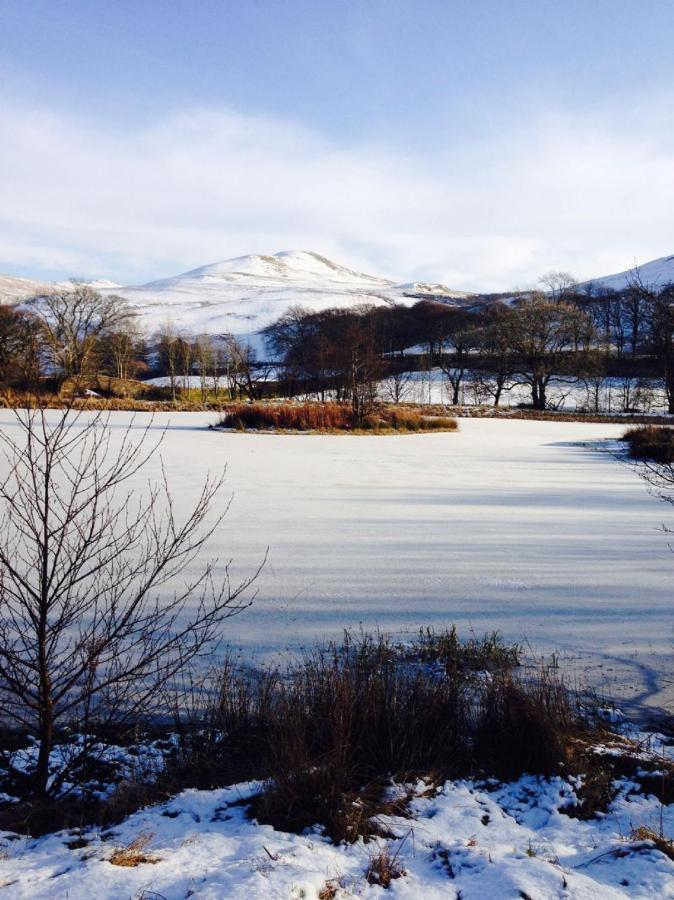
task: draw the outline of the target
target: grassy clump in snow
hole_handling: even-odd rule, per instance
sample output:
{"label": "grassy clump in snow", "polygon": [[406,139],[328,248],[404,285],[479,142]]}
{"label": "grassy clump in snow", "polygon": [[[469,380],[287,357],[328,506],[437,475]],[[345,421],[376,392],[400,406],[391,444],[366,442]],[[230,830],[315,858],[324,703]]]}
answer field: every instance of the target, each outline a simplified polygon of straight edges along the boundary
{"label": "grassy clump in snow", "polygon": [[409,655],[426,662],[441,662],[448,672],[457,669],[467,669],[475,671],[507,671],[519,666],[521,662],[521,647],[517,644],[507,644],[497,631],[480,638],[472,637],[466,640],[460,640],[455,625],[450,628],[440,631],[430,628],[420,629],[418,636],[409,646]]}
{"label": "grassy clump in snow", "polygon": [[643,459],[666,464],[674,462],[674,429],[665,426],[661,427],[647,425],[627,430],[622,439],[628,443],[630,456],[636,459]]}
{"label": "grassy clump in snow", "polygon": [[240,430],[268,430],[336,432],[344,431],[385,432],[449,431],[456,430],[458,426],[456,419],[439,415],[425,415],[420,412],[389,407],[382,407],[358,420],[354,419],[350,406],[331,402],[321,403],[241,403],[230,406],[223,414],[216,427]]}
{"label": "grassy clump in snow", "polygon": [[[547,671],[525,678],[514,671],[514,655],[493,655],[493,641],[487,637],[483,655],[492,668],[476,669],[477,642],[470,643],[464,656],[458,646],[447,666],[438,655],[412,657],[409,649],[379,636],[362,635],[312,652],[278,676],[270,692],[268,682],[263,685],[264,704],[254,690],[250,699],[253,723],[264,706],[263,718],[255,723],[261,769],[267,780],[265,788],[252,803],[252,815],[285,830],[300,831],[319,823],[334,840],[350,840],[378,833],[377,817],[394,806],[399,815],[405,812],[405,795],[390,796],[391,779],[400,784],[421,778],[434,781],[483,773],[509,779],[525,772],[555,775],[566,758],[569,737],[587,729],[563,684]],[[221,691],[224,718],[230,719],[229,690]],[[237,692],[237,716],[241,716],[240,696]]]}

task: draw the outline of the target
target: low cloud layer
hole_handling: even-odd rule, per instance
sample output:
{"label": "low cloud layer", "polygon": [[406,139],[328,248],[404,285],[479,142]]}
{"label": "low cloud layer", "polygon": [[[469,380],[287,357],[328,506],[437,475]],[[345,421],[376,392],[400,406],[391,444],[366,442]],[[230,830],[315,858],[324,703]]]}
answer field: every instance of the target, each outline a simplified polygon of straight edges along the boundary
{"label": "low cloud layer", "polygon": [[630,115],[566,116],[547,113],[496,142],[466,146],[460,136],[449,146],[436,146],[430,133],[427,152],[410,157],[382,144],[339,146],[295,123],[214,110],[187,111],[131,131],[109,122],[94,125],[42,110],[0,107],[0,271],[30,275],[102,277],[135,284],[236,255],[310,248],[353,267],[402,280],[425,277],[465,289],[506,289],[528,285],[549,268],[564,268],[583,278],[606,274],[674,251],[671,223],[674,204],[674,155],[672,117],[639,109]]}

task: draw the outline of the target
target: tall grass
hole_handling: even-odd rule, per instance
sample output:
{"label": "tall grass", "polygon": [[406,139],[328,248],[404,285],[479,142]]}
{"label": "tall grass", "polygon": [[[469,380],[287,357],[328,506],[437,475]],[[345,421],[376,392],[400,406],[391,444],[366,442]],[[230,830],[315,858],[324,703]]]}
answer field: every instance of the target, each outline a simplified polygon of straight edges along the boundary
{"label": "tall grass", "polygon": [[384,407],[380,408],[364,418],[356,421],[349,406],[344,404],[309,402],[305,403],[243,403],[233,405],[226,409],[218,423],[220,427],[242,430],[334,431],[409,431],[454,430],[459,426],[454,418],[437,415],[425,415],[415,411]]}
{"label": "tall grass", "polygon": [[636,459],[644,459],[666,464],[674,462],[674,429],[667,427],[658,427],[650,425],[630,429],[624,434],[622,439],[628,443],[630,455]]}
{"label": "tall grass", "polygon": [[[377,832],[377,814],[391,809],[387,789],[392,779],[402,783],[420,777],[439,780],[481,774],[512,778],[526,772],[541,774],[559,773],[572,737],[587,728],[560,680],[546,670],[525,678],[517,673],[517,655],[492,637],[462,645],[451,631],[438,635],[426,632],[422,641],[408,645],[396,644],[379,635],[346,636],[342,644],[319,647],[285,669],[243,682],[231,668],[223,674],[210,715],[215,729],[228,730],[227,750],[221,760],[227,770],[235,753],[239,755],[238,776],[264,778],[267,786],[252,803],[252,815],[279,828],[300,831],[319,822],[334,840],[351,840]],[[250,770],[240,768],[242,758]]]}
{"label": "tall grass", "polygon": [[47,831],[64,824],[116,822],[138,807],[189,787],[212,788],[243,781],[262,780],[263,788],[250,805],[251,816],[282,829],[300,831],[318,824],[337,842],[383,833],[379,818],[385,813],[404,815],[412,792],[391,793],[392,782],[401,785],[423,779],[432,784],[456,777],[487,776],[510,779],[526,772],[539,775],[561,774],[573,761],[579,741],[590,741],[590,726],[553,670],[522,675],[518,648],[506,644],[495,634],[462,642],[454,629],[441,632],[426,630],[407,643],[395,642],[379,634],[348,634],[338,643],[319,646],[281,667],[256,670],[226,662],[195,691],[192,704],[180,703],[171,731],[177,738],[176,750],[158,780],[148,783],[123,782],[108,800],[44,810],[19,805],[0,812],[0,826],[14,830]]}

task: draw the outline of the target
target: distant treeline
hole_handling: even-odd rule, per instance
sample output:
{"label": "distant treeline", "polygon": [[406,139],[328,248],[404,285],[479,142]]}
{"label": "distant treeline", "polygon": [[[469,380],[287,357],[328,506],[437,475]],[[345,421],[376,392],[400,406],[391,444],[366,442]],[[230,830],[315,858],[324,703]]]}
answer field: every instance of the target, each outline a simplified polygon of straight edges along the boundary
{"label": "distant treeline", "polygon": [[270,350],[278,362],[290,391],[324,395],[332,391],[338,399],[386,379],[391,400],[399,400],[409,369],[439,368],[445,376],[449,402],[459,404],[466,379],[479,379],[481,392],[496,406],[515,384],[528,386],[532,408],[545,410],[551,383],[583,380],[595,394],[598,408],[602,385],[610,375],[630,381],[645,379],[657,382],[665,395],[669,413],[674,411],[674,285],[658,291],[641,284],[636,276],[633,283],[621,291],[580,289],[574,285],[546,292],[529,292],[502,300],[486,300],[466,308],[433,301],[421,301],[412,306],[368,307],[311,312],[297,306],[264,331]]}
{"label": "distant treeline", "polygon": [[608,378],[617,377],[623,387],[622,412],[640,408],[639,391],[657,386],[670,413],[674,413],[674,285],[658,290],[643,284],[637,271],[620,292],[578,285],[562,273],[551,273],[546,282],[547,291],[469,298],[460,306],[436,300],[420,300],[413,305],[364,306],[313,311],[294,306],[263,332],[271,362],[258,360],[252,347],[230,335],[189,335],[166,323],[150,339],[137,330],[134,313],[121,296],[102,296],[87,285],[77,284],[18,307],[0,306],[0,382],[26,391],[103,372],[123,382],[146,375],[164,375],[167,393],[172,399],[196,377],[204,403],[212,394],[253,401],[272,395],[312,397],[350,403],[357,419],[365,416],[379,400],[404,401],[413,372],[436,370],[442,374],[448,403],[460,404],[467,384],[481,401],[498,406],[515,386],[526,388],[531,406],[541,411],[550,405],[552,385],[584,383],[589,411],[600,412]]}

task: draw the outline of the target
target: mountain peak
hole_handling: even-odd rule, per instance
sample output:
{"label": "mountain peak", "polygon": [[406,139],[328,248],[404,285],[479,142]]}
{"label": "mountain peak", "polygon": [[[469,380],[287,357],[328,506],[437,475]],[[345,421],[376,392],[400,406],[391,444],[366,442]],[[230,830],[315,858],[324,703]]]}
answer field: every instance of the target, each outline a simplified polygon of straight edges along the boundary
{"label": "mountain peak", "polygon": [[384,279],[357,272],[335,263],[326,257],[313,251],[301,250],[286,250],[270,255],[253,254],[224,260],[193,269],[170,278],[148,283],[143,288],[154,288],[162,286],[174,286],[183,282],[225,281],[235,283],[244,281],[261,279],[266,283],[273,281],[284,282],[290,280],[305,282],[326,281],[352,284],[356,282],[363,284],[384,286],[392,283]]}

